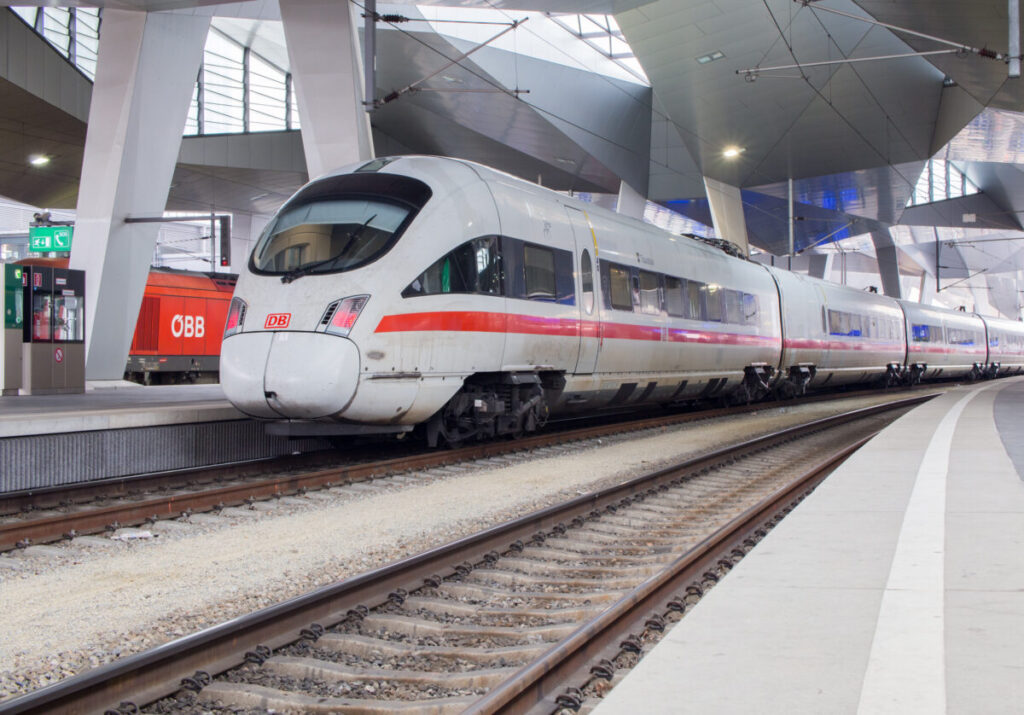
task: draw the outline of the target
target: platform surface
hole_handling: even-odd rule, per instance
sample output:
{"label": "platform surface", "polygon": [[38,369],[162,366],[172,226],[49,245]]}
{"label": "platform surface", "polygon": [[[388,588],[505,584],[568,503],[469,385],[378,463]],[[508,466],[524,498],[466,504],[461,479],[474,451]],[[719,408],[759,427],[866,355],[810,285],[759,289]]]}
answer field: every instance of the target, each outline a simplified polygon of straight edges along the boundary
{"label": "platform surface", "polygon": [[594,711],[598,715],[637,713],[1024,713],[1024,378],[1010,378],[952,390],[902,417],[851,458],[770,533],[620,682]]}
{"label": "platform surface", "polygon": [[177,385],[88,390],[81,394],[13,396],[0,397],[0,438],[60,433],[240,419],[246,418],[232,407],[218,384]]}

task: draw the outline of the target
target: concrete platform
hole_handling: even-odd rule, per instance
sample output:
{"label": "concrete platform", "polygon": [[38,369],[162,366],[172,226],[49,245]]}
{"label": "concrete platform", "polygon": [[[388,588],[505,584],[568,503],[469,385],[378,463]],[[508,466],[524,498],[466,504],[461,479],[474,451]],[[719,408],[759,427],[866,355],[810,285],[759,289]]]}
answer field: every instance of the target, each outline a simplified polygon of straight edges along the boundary
{"label": "concrete platform", "polygon": [[219,384],[144,386],[88,390],[82,394],[14,396],[0,397],[0,438],[61,432],[102,430],[204,421],[238,420],[245,417],[228,402]]}
{"label": "concrete platform", "polygon": [[0,397],[0,493],[43,488],[93,480],[277,456],[298,450],[310,451],[330,446],[325,441],[314,439],[291,440],[266,435],[264,425],[246,417],[231,406],[219,385],[179,385],[86,390],[85,394]]}
{"label": "concrete platform", "polygon": [[775,529],[658,644],[594,711],[599,715],[634,713],[1024,713],[1024,378],[1011,378],[955,390],[908,413],[851,458]]}

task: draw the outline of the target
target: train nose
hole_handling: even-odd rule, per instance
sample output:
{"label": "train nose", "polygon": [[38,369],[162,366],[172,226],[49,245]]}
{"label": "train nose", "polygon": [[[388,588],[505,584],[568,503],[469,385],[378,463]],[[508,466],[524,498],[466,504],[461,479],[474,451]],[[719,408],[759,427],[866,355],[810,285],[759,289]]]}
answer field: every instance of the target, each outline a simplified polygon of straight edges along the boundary
{"label": "train nose", "polygon": [[305,419],[314,419],[336,415],[346,407],[355,395],[359,377],[359,354],[355,344],[344,338],[318,333],[270,332],[238,333],[225,340],[222,346],[221,365],[221,380],[225,394],[232,403],[245,413],[259,417]]}

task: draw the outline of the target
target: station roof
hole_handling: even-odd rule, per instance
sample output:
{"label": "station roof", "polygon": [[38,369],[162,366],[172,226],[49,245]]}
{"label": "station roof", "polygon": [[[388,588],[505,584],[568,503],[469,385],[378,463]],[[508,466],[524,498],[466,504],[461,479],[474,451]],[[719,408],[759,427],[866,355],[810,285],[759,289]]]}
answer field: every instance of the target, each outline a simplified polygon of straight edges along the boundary
{"label": "station roof", "polygon": [[[478,160],[560,189],[615,193],[621,178],[657,202],[705,223],[710,219],[702,179],[707,176],[742,188],[752,243],[776,255],[787,252],[789,177],[798,201],[797,248],[808,247],[833,231],[838,238],[905,225],[895,238],[913,246],[926,240],[914,226],[949,228],[951,239],[984,229],[999,230],[1004,240],[1020,229],[1024,203],[1023,80],[1009,78],[1005,61],[983,55],[1008,52],[1007,3],[1003,0],[659,0],[459,0],[458,7],[504,13],[510,20],[525,12],[612,14],[648,80],[591,72],[578,59],[560,64],[499,46],[489,47],[444,73],[449,85],[490,92],[421,92],[379,108],[372,116],[379,152],[443,153]],[[85,118],[72,111],[46,118],[38,101],[5,79],[0,81],[0,193],[41,205],[73,204],[76,148],[79,163]],[[194,197],[211,190],[235,210],[263,212],[302,177],[302,167],[222,167],[182,162],[170,197],[171,208],[190,208]],[[276,0],[218,3],[195,0],[99,0],[102,7],[215,14],[218,29],[288,67]],[[398,29],[379,26],[378,89],[403,86],[474,43],[452,30],[420,23]],[[68,147],[63,186],[31,187],[10,167],[22,160],[15,149],[20,125]],[[951,198],[936,210],[906,207],[925,165],[932,156],[947,160],[981,190],[982,197]],[[398,12],[421,19],[446,2],[397,3]],[[1014,241],[1005,241],[1007,255],[990,271],[1023,269]],[[546,42],[528,23],[516,31],[519,47]],[[962,274],[969,275],[973,267],[967,251]],[[494,93],[518,87],[530,94]]]}

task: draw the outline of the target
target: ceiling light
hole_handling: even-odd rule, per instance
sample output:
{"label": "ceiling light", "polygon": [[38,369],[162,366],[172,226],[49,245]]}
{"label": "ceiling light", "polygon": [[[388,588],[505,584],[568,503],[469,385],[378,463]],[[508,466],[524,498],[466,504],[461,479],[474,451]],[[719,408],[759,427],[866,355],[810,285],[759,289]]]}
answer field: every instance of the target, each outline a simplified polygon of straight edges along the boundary
{"label": "ceiling light", "polygon": [[44,166],[50,162],[50,157],[40,154],[39,154],[29,156],[29,163],[34,166]]}
{"label": "ceiling light", "polygon": [[728,146],[723,151],[723,155],[725,158],[732,159],[737,157],[743,152],[743,148],[735,146]]}
{"label": "ceiling light", "polygon": [[717,60],[721,59],[725,57],[724,53],[720,51],[715,51],[696,58],[696,61],[700,64],[706,64],[711,62]]}

